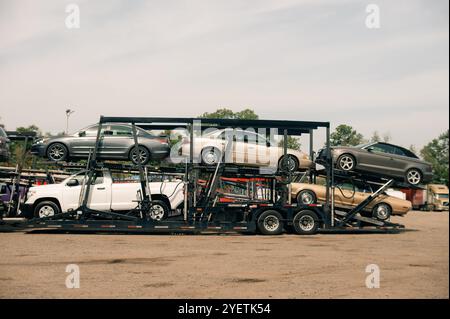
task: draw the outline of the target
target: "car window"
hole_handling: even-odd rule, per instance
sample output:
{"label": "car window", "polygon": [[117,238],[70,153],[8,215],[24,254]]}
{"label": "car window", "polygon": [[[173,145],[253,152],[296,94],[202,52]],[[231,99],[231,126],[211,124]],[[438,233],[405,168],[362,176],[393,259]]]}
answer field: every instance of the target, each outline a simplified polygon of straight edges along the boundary
{"label": "car window", "polygon": [[374,152],[390,154],[396,154],[395,147],[385,144],[379,143],[371,146]]}
{"label": "car window", "polygon": [[[93,177],[93,181],[92,185],[95,185],[102,184],[104,180],[103,173],[101,172],[96,172],[96,173]],[[82,185],[86,175],[86,180],[88,177],[85,172],[82,172],[76,175],[71,178],[72,179],[78,180],[79,185]]]}
{"label": "car window", "polygon": [[112,130],[112,135],[115,136],[131,136],[133,135],[132,128],[127,126],[122,126],[117,125],[109,127],[111,132]]}
{"label": "car window", "polygon": [[412,158],[417,158],[415,159],[419,158],[412,152],[408,150],[403,148],[397,147],[397,148],[402,154],[399,153],[398,155],[401,155]]}
{"label": "car window", "polygon": [[372,188],[368,185],[357,185],[356,188],[357,191],[363,193],[373,193],[373,192]]}
{"label": "car window", "polygon": [[398,147],[393,147],[396,155],[405,156],[406,156],[405,152],[400,148]]}
{"label": "car window", "polygon": [[353,191],[354,189],[354,184],[350,183],[341,183],[337,185],[338,187],[339,188],[345,190],[349,190]]}
{"label": "car window", "polygon": [[90,137],[95,137],[97,136],[98,126],[96,125],[91,127],[90,127],[85,130],[83,136]]}

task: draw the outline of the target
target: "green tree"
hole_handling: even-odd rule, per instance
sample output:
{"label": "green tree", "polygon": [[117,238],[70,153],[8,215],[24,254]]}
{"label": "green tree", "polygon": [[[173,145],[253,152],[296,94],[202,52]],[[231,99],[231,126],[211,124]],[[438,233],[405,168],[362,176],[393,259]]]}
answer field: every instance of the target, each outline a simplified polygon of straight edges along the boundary
{"label": "green tree", "polygon": [[390,142],[392,138],[391,139],[391,134],[388,132],[387,132],[383,134],[383,142],[388,143]]}
{"label": "green tree", "polygon": [[416,145],[411,144],[409,148],[409,149],[412,153],[417,154],[417,150],[415,146]]}
{"label": "green tree", "polygon": [[344,124],[340,124],[330,136],[330,140],[331,146],[354,146],[365,142],[363,135],[359,133],[350,126]]}
{"label": "green tree", "polygon": [[443,184],[449,185],[449,130],[445,131],[447,132],[442,133],[439,137],[434,139],[426,145],[423,148],[420,153],[424,160],[432,164],[433,170],[433,182]]}
{"label": "green tree", "polygon": [[379,131],[374,131],[372,136],[370,140],[372,142],[380,142],[381,140],[381,138],[378,132]]}
{"label": "green tree", "polygon": [[27,133],[32,132],[36,133],[37,136],[41,136],[42,135],[40,129],[35,125],[30,125],[27,127],[17,127],[16,130],[19,133]]}
{"label": "green tree", "polygon": [[[287,145],[287,146],[289,149],[300,150],[301,146],[301,143],[300,143],[298,138],[292,136],[288,136]],[[284,143],[283,140],[281,140],[278,145],[280,146],[278,147],[284,147]]]}
{"label": "green tree", "polygon": [[259,118],[259,116],[252,110],[247,108],[239,112],[233,112],[232,110],[225,108],[221,108],[211,113],[206,112],[199,116],[200,118],[221,119],[238,119],[255,120]]}

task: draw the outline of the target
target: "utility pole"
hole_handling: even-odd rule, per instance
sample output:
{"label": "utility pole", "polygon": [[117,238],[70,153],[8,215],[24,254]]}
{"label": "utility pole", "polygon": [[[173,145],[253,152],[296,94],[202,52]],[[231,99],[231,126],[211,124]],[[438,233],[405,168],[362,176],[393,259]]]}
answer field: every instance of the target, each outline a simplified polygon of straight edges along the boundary
{"label": "utility pole", "polygon": [[66,134],[70,133],[69,132],[69,118],[71,114],[75,112],[75,111],[70,109],[66,109]]}

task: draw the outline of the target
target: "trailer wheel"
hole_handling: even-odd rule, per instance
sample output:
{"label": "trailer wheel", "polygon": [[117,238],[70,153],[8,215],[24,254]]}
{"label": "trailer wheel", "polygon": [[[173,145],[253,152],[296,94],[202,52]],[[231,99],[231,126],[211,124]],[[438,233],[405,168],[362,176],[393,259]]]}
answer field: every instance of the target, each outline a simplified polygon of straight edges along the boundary
{"label": "trailer wheel", "polygon": [[303,211],[298,212],[295,216],[293,220],[294,229],[297,234],[306,235],[311,235],[316,233],[319,226],[319,219],[317,215],[317,214],[312,211],[307,210],[303,210]]}
{"label": "trailer wheel", "polygon": [[43,201],[36,205],[35,209],[34,210],[34,215],[36,218],[40,218],[51,217],[55,215],[60,213],[60,209],[58,205],[55,203],[51,201]]}
{"label": "trailer wheel", "polygon": [[283,229],[282,215],[277,211],[273,210],[269,210],[265,211],[258,217],[257,224],[258,229],[262,234],[267,235],[276,235],[281,234],[281,233]]}
{"label": "trailer wheel", "polygon": [[153,199],[151,208],[148,217],[153,220],[158,221],[160,221],[168,217],[169,208],[165,202],[158,200],[154,200]]}

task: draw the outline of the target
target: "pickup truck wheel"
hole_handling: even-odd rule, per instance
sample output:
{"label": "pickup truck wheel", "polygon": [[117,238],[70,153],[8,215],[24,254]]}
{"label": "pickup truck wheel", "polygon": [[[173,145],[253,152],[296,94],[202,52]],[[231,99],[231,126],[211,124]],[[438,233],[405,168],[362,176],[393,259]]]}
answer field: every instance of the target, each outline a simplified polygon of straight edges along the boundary
{"label": "pickup truck wheel", "polygon": [[153,200],[155,201],[152,201],[152,205],[149,214],[149,218],[153,220],[158,221],[165,219],[168,216],[169,208],[165,202],[157,200]]}
{"label": "pickup truck wheel", "polygon": [[265,235],[276,235],[281,234],[282,230],[283,232],[283,227],[282,216],[278,211],[272,210],[268,210],[264,212],[258,217],[257,224],[258,228],[261,233]]}
{"label": "pickup truck wheel", "polygon": [[55,215],[60,213],[60,209],[57,204],[51,201],[44,201],[35,206],[34,215],[36,218],[40,218],[51,217]]}

